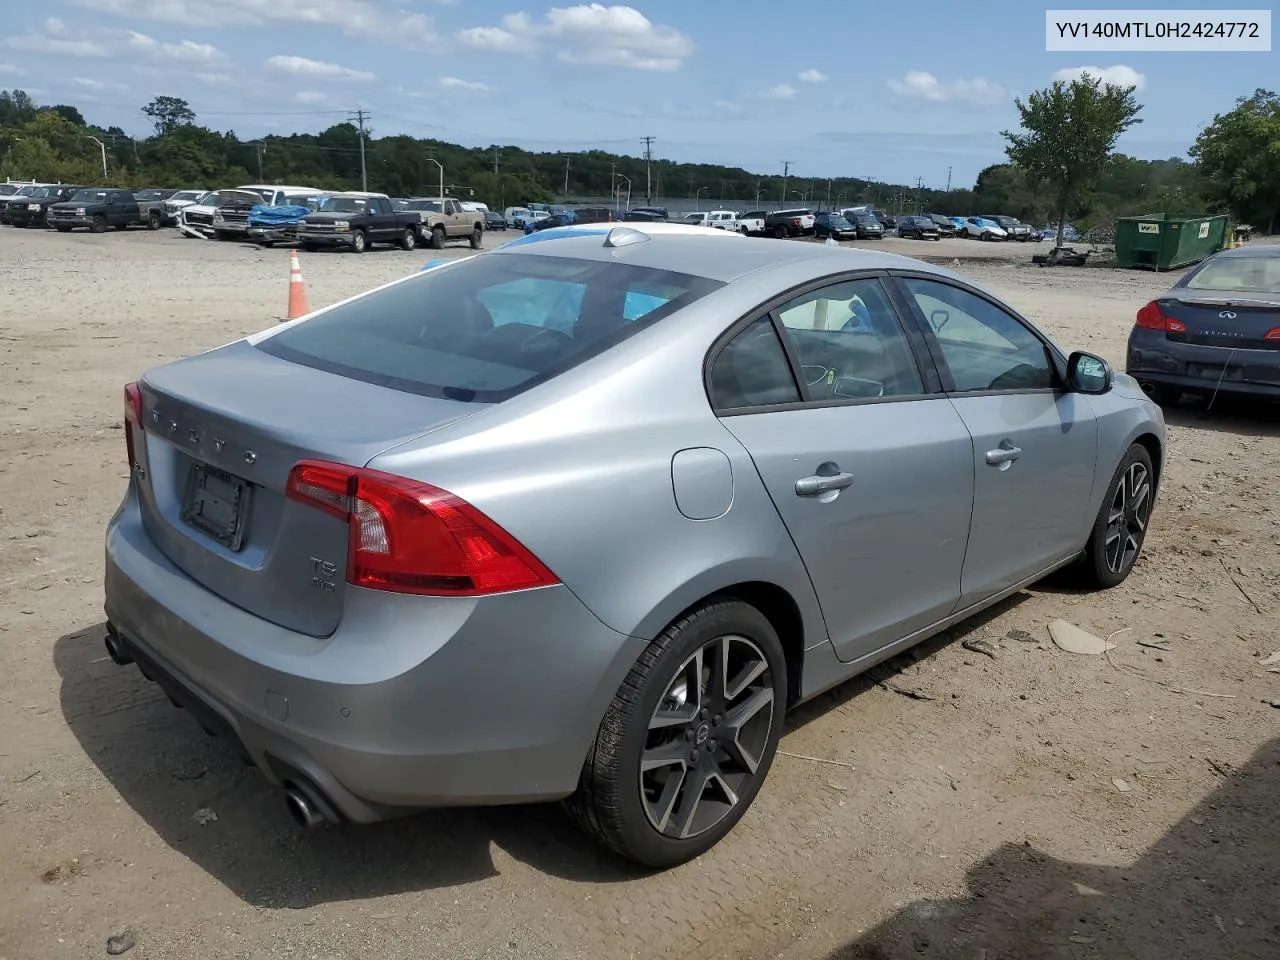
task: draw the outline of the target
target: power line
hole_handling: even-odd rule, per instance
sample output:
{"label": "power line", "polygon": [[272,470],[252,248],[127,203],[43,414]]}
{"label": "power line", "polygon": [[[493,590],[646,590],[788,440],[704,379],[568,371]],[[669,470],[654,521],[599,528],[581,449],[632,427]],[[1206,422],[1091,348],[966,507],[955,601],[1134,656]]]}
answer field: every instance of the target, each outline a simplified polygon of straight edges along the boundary
{"label": "power line", "polygon": [[367,192],[368,188],[365,154],[365,123],[367,112],[362,108],[356,111],[347,113],[348,119],[355,119],[359,127],[360,158],[361,162],[362,186],[362,190]]}

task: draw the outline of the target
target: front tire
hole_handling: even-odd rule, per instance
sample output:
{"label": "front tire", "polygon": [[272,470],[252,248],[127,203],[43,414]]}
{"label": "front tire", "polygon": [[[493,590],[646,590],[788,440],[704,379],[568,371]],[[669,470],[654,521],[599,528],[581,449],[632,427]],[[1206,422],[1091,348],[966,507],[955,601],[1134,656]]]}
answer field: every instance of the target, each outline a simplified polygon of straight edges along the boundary
{"label": "front tire", "polygon": [[158,213],[152,212],[149,216],[147,222],[147,230],[154,231],[159,229],[162,225],[161,219]]}
{"label": "front tire", "polygon": [[431,230],[430,239],[430,244],[431,249],[438,250],[443,249],[445,245],[446,235],[444,230],[441,226],[436,226]]}
{"label": "front tire", "polygon": [[107,221],[105,217],[101,215],[95,215],[92,219],[90,228],[90,232],[97,234],[105,232],[107,228]]}
{"label": "front tire", "polygon": [[1110,483],[1086,547],[1083,567],[1087,583],[1096,589],[1108,589],[1122,583],[1129,575],[1140,554],[1148,527],[1155,492],[1152,460],[1146,448],[1136,443],[1129,447]]}
{"label": "front tire", "polygon": [[363,230],[357,230],[352,233],[350,246],[350,250],[355,253],[360,254],[364,253],[368,247],[368,243],[367,236]]}
{"label": "front tire", "polygon": [[662,632],[644,651],[623,682],[604,717],[583,768],[578,790],[565,804],[582,829],[621,856],[652,868],[668,867],[691,860],[712,847],[732,829],[755,798],[769,770],[781,733],[786,701],[786,666],[780,640],[768,619],[755,608],[737,599],[721,598],[696,607]]}
{"label": "front tire", "polygon": [[476,250],[482,249],[483,239],[483,228],[477,227],[472,233],[470,237],[470,245],[471,249]]}

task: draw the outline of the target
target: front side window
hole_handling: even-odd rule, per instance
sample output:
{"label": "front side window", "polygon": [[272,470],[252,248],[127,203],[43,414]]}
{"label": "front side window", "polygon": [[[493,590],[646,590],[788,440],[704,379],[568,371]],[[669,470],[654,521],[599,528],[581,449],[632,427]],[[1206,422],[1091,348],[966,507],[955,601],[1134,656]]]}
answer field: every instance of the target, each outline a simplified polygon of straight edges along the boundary
{"label": "front side window", "polygon": [[841,282],[797,297],[777,310],[800,365],[809,398],[817,401],[917,396],[925,392],[919,369],[903,329],[878,280],[867,278]]}
{"label": "front side window", "polygon": [[609,349],[638,331],[723,286],[718,281],[625,264],[517,254],[471,258],[367,294],[261,341],[258,348],[283,359],[406,392],[466,401],[499,402]]}
{"label": "front side window", "polygon": [[1045,343],[1017,318],[984,298],[949,284],[918,278],[906,278],[903,282],[932,330],[958,392],[1031,389],[1052,389],[1056,384],[1054,369]]}

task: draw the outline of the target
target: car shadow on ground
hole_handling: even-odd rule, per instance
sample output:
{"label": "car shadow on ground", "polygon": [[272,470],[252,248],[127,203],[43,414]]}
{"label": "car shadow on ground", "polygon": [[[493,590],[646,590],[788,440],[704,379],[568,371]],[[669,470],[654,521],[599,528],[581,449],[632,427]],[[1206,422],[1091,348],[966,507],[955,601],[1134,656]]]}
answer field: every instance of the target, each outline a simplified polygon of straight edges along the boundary
{"label": "car shadow on ground", "polygon": [[1162,407],[1167,425],[1188,429],[1205,430],[1254,437],[1280,437],[1280,401],[1273,401],[1263,398],[1249,398],[1220,395],[1214,399],[1185,396],[1178,401]]}
{"label": "car shadow on ground", "polygon": [[1277,958],[1280,954],[1280,837],[1275,828],[1276,797],[1280,795],[1280,737],[1269,742],[1128,868],[1061,861],[1038,851],[1029,844],[1003,844],[968,872],[966,894],[951,900],[916,900],[879,926],[835,950],[827,960],[972,960],[1087,960],[1201,960],[1205,958]]}
{"label": "car shadow on ground", "polygon": [[[208,872],[246,902],[262,907],[300,908],[328,902],[368,898],[470,883],[496,875],[493,847],[544,873],[580,882],[607,883],[637,879],[647,872],[621,860],[580,833],[557,804],[429,811],[382,823],[301,830],[287,813],[283,792],[270,786],[256,769],[243,764],[227,741],[203,734],[192,715],[172,704],[157,685],[145,680],[135,667],[119,668],[105,658],[105,624],[99,623],[57,639],[53,661],[61,678],[60,699],[64,718],[86,754],[123,799],[164,842]],[[908,682],[893,682],[896,675],[1025,599],[1021,593],[796,709],[788,718],[788,730],[812,722],[879,683],[906,690]]]}

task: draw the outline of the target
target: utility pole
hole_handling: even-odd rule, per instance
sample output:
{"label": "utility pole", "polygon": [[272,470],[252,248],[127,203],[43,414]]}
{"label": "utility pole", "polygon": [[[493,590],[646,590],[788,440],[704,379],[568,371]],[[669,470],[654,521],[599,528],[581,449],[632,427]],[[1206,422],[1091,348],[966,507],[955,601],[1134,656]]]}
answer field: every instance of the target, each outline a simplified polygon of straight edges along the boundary
{"label": "utility pole", "polygon": [[265,151],[265,145],[258,141],[256,141],[251,144],[255,149],[257,156],[260,183],[264,181],[264,172],[263,155]]}
{"label": "utility pole", "polygon": [[787,194],[787,187],[789,172],[791,161],[784,161],[784,175],[778,209],[781,209],[785,201]]}
{"label": "utility pole", "polygon": [[618,188],[617,183],[616,162],[611,164],[611,175],[610,179],[611,193],[611,199],[613,199],[615,203],[615,211],[617,208]]}
{"label": "utility pole", "polygon": [[499,174],[500,153],[498,148],[494,146],[493,157],[493,171],[496,178]]}
{"label": "utility pole", "polygon": [[948,171],[946,192],[947,191],[948,195],[951,189],[952,168],[949,165]]}
{"label": "utility pole", "polygon": [[562,199],[567,199],[569,188],[570,156],[566,156],[564,187],[562,195]]}
{"label": "utility pole", "polygon": [[360,152],[362,183],[362,190],[367,192],[367,174],[365,152],[365,122],[368,116],[367,112],[362,108],[349,114],[348,119],[354,119],[357,121],[359,130]]}
{"label": "utility pole", "polygon": [[646,178],[646,205],[651,205],[652,201],[652,184],[651,173],[652,151],[653,136],[646,136],[641,138],[645,144]]}

